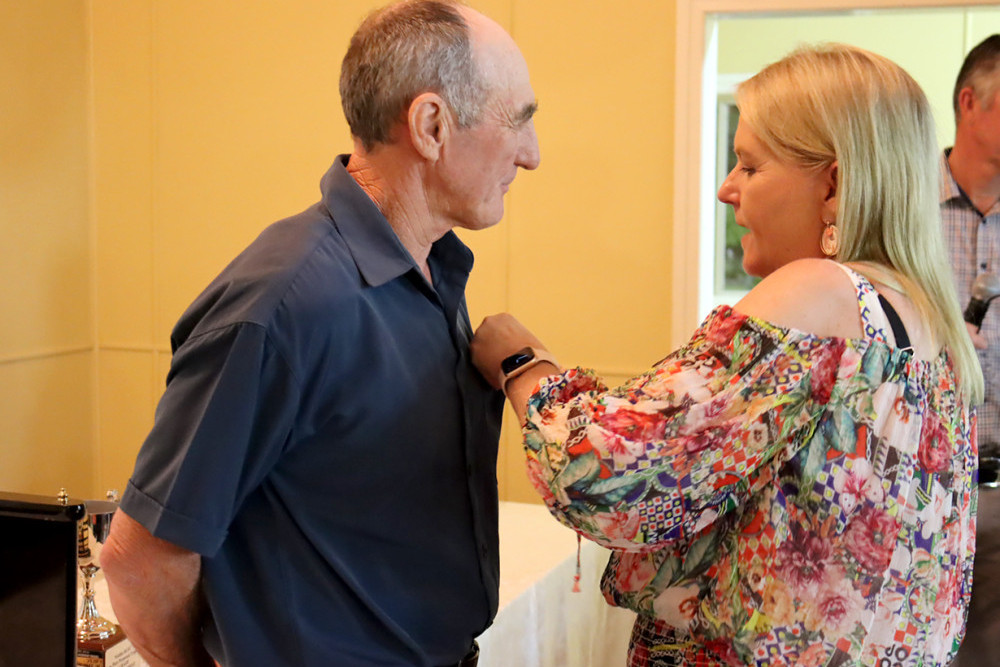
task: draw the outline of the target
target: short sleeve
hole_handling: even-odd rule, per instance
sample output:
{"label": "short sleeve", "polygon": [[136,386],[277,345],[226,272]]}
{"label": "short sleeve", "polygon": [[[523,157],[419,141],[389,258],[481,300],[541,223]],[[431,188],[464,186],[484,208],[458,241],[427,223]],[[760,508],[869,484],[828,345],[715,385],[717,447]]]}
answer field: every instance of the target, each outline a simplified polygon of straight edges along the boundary
{"label": "short sleeve", "polygon": [[811,435],[835,384],[845,341],[838,339],[823,339],[782,329],[722,307],[712,314],[687,344],[645,373],[612,390],[603,385],[592,372],[576,369],[544,379],[530,398],[524,428],[529,476],[556,518],[591,539],[611,548],[644,551],[666,541],[681,540],[706,528],[740,504],[741,499],[769,481],[773,463],[790,460]]}
{"label": "short sleeve", "polygon": [[283,357],[272,345],[263,327],[243,322],[210,331],[186,341],[174,355],[164,395],[157,408],[154,425],[138,456],[135,470],[122,500],[122,509],[158,537],[209,557],[219,549],[233,516],[246,496],[261,483],[290,439],[299,393],[298,384]]}

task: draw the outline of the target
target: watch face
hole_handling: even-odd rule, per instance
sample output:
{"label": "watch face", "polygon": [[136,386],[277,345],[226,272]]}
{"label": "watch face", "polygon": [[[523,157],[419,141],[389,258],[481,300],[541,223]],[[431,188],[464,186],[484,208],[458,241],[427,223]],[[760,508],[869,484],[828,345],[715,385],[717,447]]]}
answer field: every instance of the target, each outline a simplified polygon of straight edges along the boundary
{"label": "watch face", "polygon": [[505,375],[509,374],[526,363],[532,360],[535,356],[534,352],[529,346],[511,355],[504,359],[501,363],[501,370]]}

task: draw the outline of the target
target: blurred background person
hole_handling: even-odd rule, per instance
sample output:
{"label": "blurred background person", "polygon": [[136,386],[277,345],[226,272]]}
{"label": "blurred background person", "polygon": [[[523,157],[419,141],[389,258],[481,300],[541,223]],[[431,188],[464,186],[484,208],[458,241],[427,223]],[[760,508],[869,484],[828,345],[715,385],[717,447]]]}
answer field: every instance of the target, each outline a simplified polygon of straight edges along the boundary
{"label": "blurred background person", "polygon": [[[944,151],[941,170],[941,215],[960,303],[969,303],[975,281],[986,274],[1000,274],[1000,34],[993,34],[969,52],[957,76],[953,98],[956,127],[954,146]],[[968,325],[978,351],[985,382],[984,404],[978,410],[979,479],[980,483],[977,518],[977,550],[974,571],[974,583],[965,640],[956,663],[962,667],[1000,666],[1000,489],[997,484],[1000,455],[1000,301],[987,309],[981,326]]]}
{"label": "blurred background person", "polygon": [[887,59],[849,46],[801,50],[763,70],[738,88],[739,123],[733,148],[739,161],[718,191],[743,227],[744,270],[764,279],[733,307],[717,307],[686,344],[643,374],[611,390],[589,370],[562,370],[537,338],[509,314],[486,318],[472,342],[474,361],[485,377],[504,390],[523,424],[529,476],[558,520],[613,550],[601,586],[609,602],[638,612],[627,662],[633,667],[672,665],[948,664],[960,644],[968,601],[974,548],[975,405],[982,397],[982,378],[949,272],[937,210],[938,154],[930,106],[914,79]]}

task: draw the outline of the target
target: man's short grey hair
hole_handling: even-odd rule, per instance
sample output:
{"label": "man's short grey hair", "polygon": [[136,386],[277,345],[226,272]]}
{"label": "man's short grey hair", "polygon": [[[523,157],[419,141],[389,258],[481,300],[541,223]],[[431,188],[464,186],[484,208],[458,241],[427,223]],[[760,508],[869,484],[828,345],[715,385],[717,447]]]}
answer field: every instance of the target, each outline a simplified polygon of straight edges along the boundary
{"label": "man's short grey hair", "polygon": [[967,87],[971,88],[980,102],[988,108],[993,103],[995,95],[1000,89],[1000,34],[993,34],[981,42],[969,52],[965,59],[957,77],[953,95],[953,105],[957,124],[960,118],[959,97],[961,90]]}
{"label": "man's short grey hair", "polygon": [[407,0],[375,11],[365,19],[354,35],[342,64],[340,90],[344,112],[353,136],[361,141],[367,151],[377,144],[390,143],[392,127],[417,96],[426,92],[438,93],[454,113],[460,128],[476,125],[480,117],[487,88],[480,68],[474,57],[468,25],[459,10],[459,3],[448,0]]}

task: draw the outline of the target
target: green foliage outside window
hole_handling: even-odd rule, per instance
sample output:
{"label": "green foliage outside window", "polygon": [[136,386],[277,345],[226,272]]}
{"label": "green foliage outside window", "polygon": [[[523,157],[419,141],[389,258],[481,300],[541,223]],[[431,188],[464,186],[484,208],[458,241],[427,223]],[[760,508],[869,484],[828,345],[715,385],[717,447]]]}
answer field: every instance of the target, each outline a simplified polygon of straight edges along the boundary
{"label": "green foliage outside window", "polygon": [[[759,278],[747,275],[742,267],[743,253],[741,243],[741,237],[748,231],[736,223],[732,206],[720,202],[716,204],[725,208],[725,226],[723,238],[717,238],[716,243],[723,242],[722,257],[724,267],[722,289],[726,291],[748,291],[759,282]],[[736,166],[736,157],[732,149],[733,140],[739,118],[739,113],[735,104],[726,105],[724,117],[719,120],[727,123],[727,164],[724,174],[728,174]],[[717,186],[721,186],[721,181]]]}

